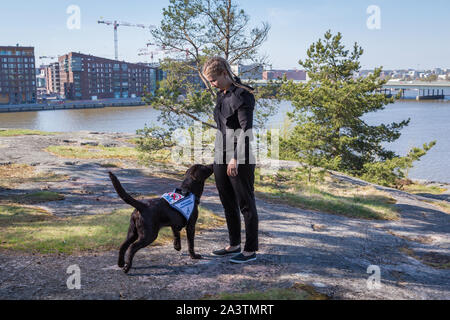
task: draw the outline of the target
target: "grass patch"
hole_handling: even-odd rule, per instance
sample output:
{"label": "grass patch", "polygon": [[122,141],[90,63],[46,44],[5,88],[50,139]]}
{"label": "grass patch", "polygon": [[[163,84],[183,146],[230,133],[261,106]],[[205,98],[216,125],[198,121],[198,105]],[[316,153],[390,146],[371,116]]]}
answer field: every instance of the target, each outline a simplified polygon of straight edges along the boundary
{"label": "grass patch", "polygon": [[285,169],[281,170],[274,176],[265,176],[261,177],[257,168],[255,180],[255,191],[257,196],[264,199],[272,202],[285,204],[296,207],[355,218],[390,220],[394,220],[398,219],[398,215],[397,210],[394,205],[395,200],[386,193],[379,191],[372,187],[363,187],[344,182],[334,179],[327,175],[325,176],[324,181],[313,183],[306,182],[298,169]]}
{"label": "grass patch", "polygon": [[415,183],[408,185],[404,185],[403,190],[409,193],[418,194],[433,194],[437,195],[441,194],[446,191],[446,189],[435,186],[434,186]]}
{"label": "grass patch", "polygon": [[59,134],[56,132],[46,132],[37,130],[19,129],[0,129],[0,137],[18,136],[23,135],[52,135]]}
{"label": "grass patch", "polygon": [[[16,204],[9,204],[5,205],[3,203],[0,207],[0,228],[7,226],[13,227],[16,223],[28,223],[47,220],[52,218],[52,216],[48,214],[48,212],[40,208],[33,207],[29,206],[24,206]],[[2,245],[5,241],[4,235],[2,232]]]}
{"label": "grass patch", "polygon": [[415,251],[408,247],[402,247],[398,249],[405,254],[431,267],[438,269],[450,269],[450,256],[446,255],[436,252],[428,252],[424,254],[418,255]]}
{"label": "grass patch", "polygon": [[433,201],[435,202],[431,202],[441,208],[444,212],[449,213],[450,213],[450,203],[449,203],[445,201]]}
{"label": "grass patch", "polygon": [[434,268],[441,269],[450,269],[450,257],[449,255],[445,255],[435,252],[430,252],[426,254],[420,257],[420,258],[422,262]]}
{"label": "grass patch", "polygon": [[387,230],[388,233],[392,235],[408,241],[419,242],[417,243],[428,244],[433,243],[434,239],[432,237],[428,236],[421,235],[415,236],[411,236],[403,235],[396,233],[391,230]]}
{"label": "grass patch", "polygon": [[171,150],[167,149],[161,149],[161,150],[149,152],[150,151],[143,152],[142,150],[140,153],[140,159],[143,164],[151,164],[155,162],[161,163],[164,164],[173,164],[171,157]]}
{"label": "grass patch", "polygon": [[42,172],[37,170],[33,167],[25,164],[10,164],[8,165],[0,165],[0,188],[13,188],[19,185],[24,183],[45,182],[54,182],[63,181],[68,179],[68,175],[60,175],[48,172]]}
{"label": "grass patch", "polygon": [[[85,145],[85,146],[63,146],[50,146],[45,149],[45,151],[57,156],[65,158],[84,159],[111,159],[134,160],[140,160],[143,164],[156,162],[165,163],[170,163],[170,150],[161,150],[149,153],[149,152],[144,153],[139,151],[136,147],[116,147],[94,146]],[[110,163],[108,164],[100,164],[105,167],[113,167],[118,165]]]}
{"label": "grass patch", "polygon": [[0,195],[0,202],[23,204],[35,204],[45,202],[63,200],[64,196],[55,192],[49,191],[40,191],[36,192],[17,195],[12,195],[4,196]]}
{"label": "grass patch", "polygon": [[85,145],[87,146],[50,146],[44,150],[59,157],[69,158],[86,159],[104,159],[111,158],[126,159],[130,159],[134,160],[138,159],[139,153],[135,148],[129,147],[115,147],[93,146]]}
{"label": "grass patch", "polygon": [[[0,230],[1,236],[0,249],[7,250],[45,254],[56,253],[72,254],[86,252],[98,252],[108,250],[117,250],[126,237],[132,209],[115,210],[109,214],[76,216],[76,217],[59,218],[51,215],[39,208],[14,204],[9,205],[0,205]],[[215,215],[205,208],[199,207],[200,211],[196,229],[201,230],[212,228],[224,224],[224,219]],[[152,245],[166,244],[173,241],[173,236],[170,228],[162,228],[157,239]]]}
{"label": "grass patch", "polygon": [[303,284],[297,283],[290,288],[275,288],[267,290],[262,291],[254,290],[242,293],[221,293],[217,295],[208,295],[203,298],[203,300],[325,300],[329,299],[328,296],[319,293],[311,286]]}
{"label": "grass patch", "polygon": [[439,207],[440,210],[446,213],[449,213],[450,215],[450,203],[446,201],[432,200],[421,200],[427,203],[433,204],[434,205],[438,207]]}
{"label": "grass patch", "polygon": [[124,165],[120,163],[100,163],[99,165],[104,168],[120,168]]}
{"label": "grass patch", "polygon": [[140,138],[132,138],[128,139],[125,139],[125,142],[135,145],[138,145],[138,143],[140,140]]}

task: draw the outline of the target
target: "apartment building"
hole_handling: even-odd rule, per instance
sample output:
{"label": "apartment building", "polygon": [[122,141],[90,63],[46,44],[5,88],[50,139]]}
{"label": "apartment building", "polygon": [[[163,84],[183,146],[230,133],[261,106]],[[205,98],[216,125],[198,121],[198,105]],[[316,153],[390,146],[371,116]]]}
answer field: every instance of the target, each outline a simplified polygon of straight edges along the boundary
{"label": "apartment building", "polygon": [[152,79],[156,78],[155,72],[154,68],[141,64],[128,63],[79,53],[71,52],[58,58],[60,70],[60,94],[67,99],[72,100],[84,100],[95,99],[136,97],[143,96],[152,86]]}
{"label": "apartment building", "polygon": [[16,45],[18,46],[0,46],[0,104],[13,104],[36,103],[36,73],[35,64],[34,47],[23,47]]}
{"label": "apartment building", "polygon": [[54,62],[56,63],[52,63],[45,68],[46,93],[49,94],[60,94],[61,90],[60,71],[60,67],[58,62]]}

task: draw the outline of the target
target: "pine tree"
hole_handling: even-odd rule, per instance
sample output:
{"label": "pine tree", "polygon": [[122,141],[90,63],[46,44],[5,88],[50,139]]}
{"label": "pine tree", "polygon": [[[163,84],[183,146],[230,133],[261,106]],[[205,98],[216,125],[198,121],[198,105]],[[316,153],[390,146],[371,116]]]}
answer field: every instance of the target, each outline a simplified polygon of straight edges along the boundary
{"label": "pine tree", "polygon": [[[230,64],[245,63],[250,63],[263,66],[268,58],[258,53],[261,46],[267,39],[270,28],[269,23],[263,22],[260,27],[251,27],[249,17],[245,11],[238,6],[234,0],[170,0],[168,6],[163,9],[163,18],[159,27],[152,31],[154,45],[173,51],[172,57],[164,59],[161,63],[161,67],[168,77],[158,83],[158,87],[153,94],[147,94],[145,100],[151,107],[161,111],[158,120],[160,126],[149,126],[137,131],[143,138],[139,146],[141,151],[151,151],[170,144],[170,138],[176,129],[190,127],[196,122],[202,123],[204,129],[215,128],[213,113],[216,97],[216,91],[204,77],[201,71],[203,65],[207,58],[216,55],[224,57]],[[265,125],[267,119],[275,113],[280,102],[274,92],[279,92],[280,82],[275,81],[266,86],[257,87],[255,93],[257,104],[255,111],[254,127],[259,128]],[[157,142],[160,137],[164,137],[165,144]]]}
{"label": "pine tree", "polygon": [[307,57],[304,61],[300,60],[299,64],[307,71],[310,82],[297,84],[291,81],[283,86],[283,93],[287,100],[291,101],[294,108],[293,112],[289,114],[296,124],[295,129],[288,138],[282,141],[282,150],[301,161],[311,166],[317,166],[349,173],[355,175],[363,175],[368,164],[390,160],[400,157],[394,152],[385,148],[383,144],[397,140],[400,136],[400,130],[409,124],[409,119],[397,123],[370,125],[362,119],[365,114],[382,110],[386,105],[395,101],[395,97],[388,97],[380,91],[387,80],[380,80],[381,67],[375,69],[372,74],[364,78],[358,76],[360,69],[359,59],[363,53],[363,49],[356,43],[350,51],[342,43],[342,34],[332,35],[331,31],[327,31],[324,36],[324,40],[320,39],[311,45],[307,52]]}

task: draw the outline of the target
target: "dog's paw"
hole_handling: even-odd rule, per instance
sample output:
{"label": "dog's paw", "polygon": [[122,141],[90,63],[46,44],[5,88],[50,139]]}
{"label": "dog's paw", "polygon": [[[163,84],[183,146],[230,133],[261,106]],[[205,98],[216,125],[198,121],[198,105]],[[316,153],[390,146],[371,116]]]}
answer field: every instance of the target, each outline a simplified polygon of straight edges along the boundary
{"label": "dog's paw", "polygon": [[191,258],[194,259],[202,259],[202,256],[199,254],[191,254]]}
{"label": "dog's paw", "polygon": [[123,268],[122,267],[122,271],[125,273],[128,273],[130,269],[130,266],[127,264],[125,264]]}
{"label": "dog's paw", "polygon": [[124,268],[125,262],[124,261],[118,261],[118,267],[122,268],[123,266]]}
{"label": "dog's paw", "polygon": [[174,242],[174,249],[178,251],[182,250],[181,249],[181,243],[179,242]]}

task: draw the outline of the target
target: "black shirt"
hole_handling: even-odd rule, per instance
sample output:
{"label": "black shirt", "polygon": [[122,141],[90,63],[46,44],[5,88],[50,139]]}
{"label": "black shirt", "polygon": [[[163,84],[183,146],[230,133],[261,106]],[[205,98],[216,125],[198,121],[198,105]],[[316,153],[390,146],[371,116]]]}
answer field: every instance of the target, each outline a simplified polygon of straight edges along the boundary
{"label": "black shirt", "polygon": [[[250,149],[249,142],[253,139],[252,130],[248,131],[253,128],[253,115],[255,104],[255,99],[253,94],[244,88],[238,87],[233,84],[224,92],[218,93],[216,106],[214,112],[214,118],[217,124],[218,130],[216,137],[216,159],[223,158],[222,163],[228,163],[227,159],[230,155],[226,156],[227,151],[232,157],[242,163],[245,159],[246,164],[250,159]],[[233,144],[226,149],[226,140],[234,139]],[[245,154],[238,154],[239,150],[245,150]],[[241,145],[242,141],[245,141],[245,149]],[[220,137],[223,141],[222,147],[220,143]],[[239,131],[235,130],[242,129]]]}

